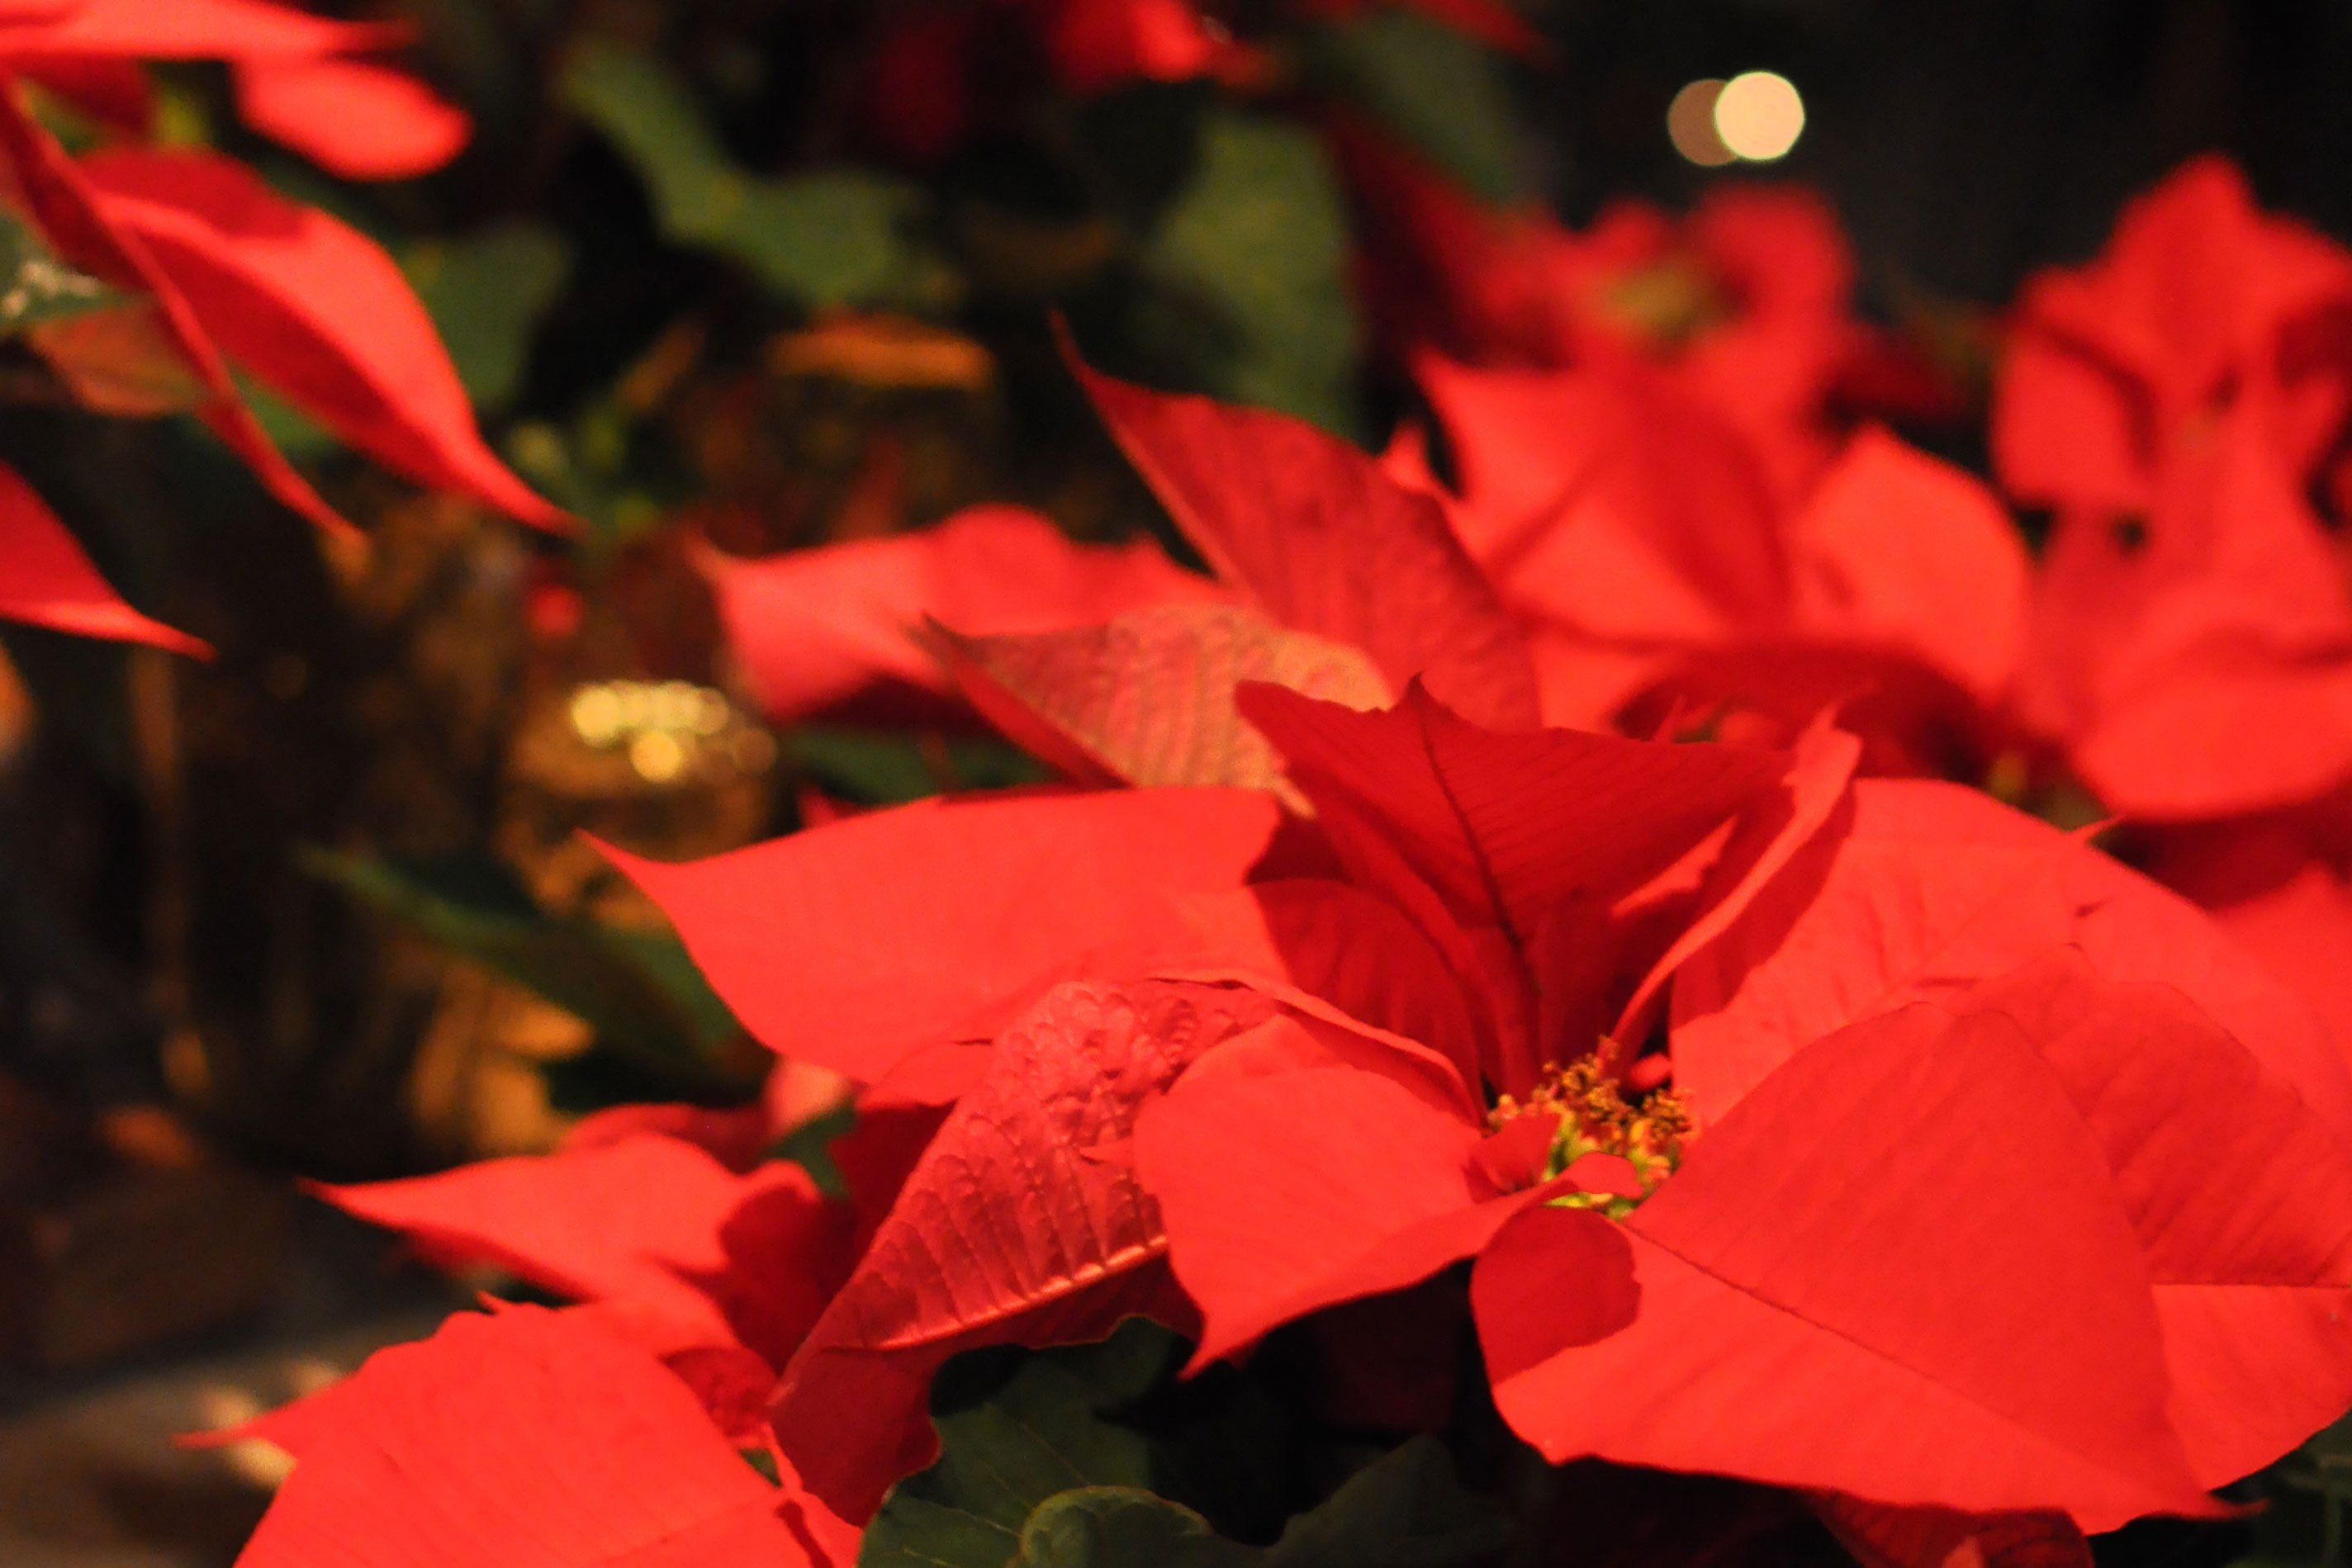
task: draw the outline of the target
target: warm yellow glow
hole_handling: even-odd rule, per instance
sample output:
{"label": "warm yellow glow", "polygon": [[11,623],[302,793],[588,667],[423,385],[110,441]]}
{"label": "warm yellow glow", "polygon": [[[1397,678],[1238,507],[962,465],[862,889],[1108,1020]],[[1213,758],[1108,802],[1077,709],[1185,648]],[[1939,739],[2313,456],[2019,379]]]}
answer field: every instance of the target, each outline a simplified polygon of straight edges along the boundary
{"label": "warm yellow glow", "polygon": [[1769,71],[1748,71],[1730,79],[1715,98],[1712,115],[1714,131],[1730,154],[1748,162],[1769,162],[1784,156],[1796,143],[1805,125],[1805,110],[1797,89],[1785,78]]}
{"label": "warm yellow glow", "polygon": [[1665,121],[1669,136],[1677,152],[1689,162],[1707,168],[1733,162],[1737,156],[1717,133],[1716,119],[1717,101],[1727,84],[1717,78],[1704,78],[1689,83],[1675,95],[1669,107]]}

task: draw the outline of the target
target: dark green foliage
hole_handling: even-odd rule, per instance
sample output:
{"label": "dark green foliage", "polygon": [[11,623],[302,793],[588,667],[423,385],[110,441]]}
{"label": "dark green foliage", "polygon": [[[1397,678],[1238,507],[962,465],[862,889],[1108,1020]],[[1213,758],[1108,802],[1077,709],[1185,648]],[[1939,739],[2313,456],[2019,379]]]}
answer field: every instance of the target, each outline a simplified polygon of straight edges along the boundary
{"label": "dark green foliage", "polygon": [[632,1098],[731,1102],[755,1092],[757,1084],[722,1064],[722,1049],[740,1032],[727,1009],[709,989],[674,937],[666,933],[626,930],[578,916],[558,916],[542,910],[503,865],[481,856],[404,862],[314,852],[304,858],[307,866],[428,939],[573,1013],[594,1031],[595,1051],[566,1070],[577,1092],[558,1098],[609,1102],[621,1090]]}

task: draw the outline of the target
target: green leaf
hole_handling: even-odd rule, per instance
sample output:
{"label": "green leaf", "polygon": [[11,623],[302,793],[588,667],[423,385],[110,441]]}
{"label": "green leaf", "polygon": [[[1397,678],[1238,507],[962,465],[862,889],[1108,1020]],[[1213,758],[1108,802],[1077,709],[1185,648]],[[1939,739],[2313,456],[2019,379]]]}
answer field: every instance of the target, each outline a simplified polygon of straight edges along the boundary
{"label": "green leaf", "polygon": [[1024,1524],[1038,1506],[1057,1493],[1087,1487],[1149,1488],[1152,1479],[1150,1448],[1141,1434],[1104,1418],[1104,1412],[1133,1400],[1181,1360],[1181,1342],[1159,1326],[1131,1319],[1104,1343],[1037,1354],[986,1352],[957,1358],[940,1373],[931,1399],[942,1452],[934,1466],[897,1484],[866,1532],[858,1560],[862,1568],[995,1568],[1014,1557]]}
{"label": "green leaf", "polygon": [[1358,1472],[1323,1504],[1292,1519],[1274,1546],[1257,1549],[1218,1536],[1200,1514],[1142,1489],[1097,1486],[1055,1493],[1033,1509],[1018,1532],[1014,1568],[1452,1568],[1490,1557],[1504,1547],[1512,1533],[1508,1511],[1460,1488],[1449,1456],[1436,1438],[1423,1436]]}
{"label": "green leaf", "polygon": [[[1289,1518],[1274,1546],[1259,1548],[1220,1536],[1194,1503],[1224,1520],[1234,1478],[1216,1477],[1204,1498],[1200,1484],[1218,1467],[1202,1462],[1209,1449],[1231,1450],[1256,1471],[1278,1469],[1284,1456],[1280,1416],[1242,1375],[1228,1369],[1178,1386],[1173,1378],[1189,1351],[1180,1335],[1134,1318],[1102,1343],[1030,1353],[1005,1346],[957,1357],[940,1372],[931,1394],[941,1458],[929,1469],[898,1483],[866,1532],[859,1568],[1453,1568],[1495,1552],[1509,1534],[1508,1512],[1461,1488],[1445,1448],[1433,1438],[1420,1437],[1362,1468],[1319,1505]],[[1283,1517],[1243,1506],[1266,1534]],[[1253,1440],[1272,1433],[1277,1452],[1252,1455]]]}
{"label": "green leaf", "polygon": [[1121,1488],[1090,1488],[1066,1491],[1047,1500],[1034,1511],[1020,1532],[1018,1552],[1008,1568],[1244,1568],[1262,1560],[1263,1553],[1218,1537],[1200,1515],[1149,1492]]}
{"label": "green leaf", "polygon": [[1437,1568],[1474,1561],[1501,1549],[1512,1532],[1507,1511],[1462,1488],[1449,1454],[1435,1437],[1417,1437],[1355,1474],[1319,1507],[1294,1518],[1265,1558],[1265,1568]]}
{"label": "green leaf", "polygon": [[1519,137],[1509,86],[1500,57],[1479,42],[1420,11],[1387,5],[1318,31],[1313,54],[1314,68],[1339,95],[1352,99],[1392,134],[1479,198],[1500,204],[1526,194]]}
{"label": "green leaf", "polygon": [[945,273],[907,232],[926,202],[919,185],[877,173],[845,170],[772,180],[741,169],[730,159],[683,81],[656,59],[608,46],[592,46],[577,54],[564,79],[569,105],[614,143],[645,180],[662,230],[674,239],[719,251],[746,267],[771,287],[812,308],[850,304],[938,304],[946,291]]}
{"label": "green leaf", "polygon": [[0,210],[0,334],[20,332],[33,326],[126,303],[128,297],[95,277],[63,263],[30,226],[7,212]]}
{"label": "green leaf", "polygon": [[667,1087],[667,1097],[719,1101],[743,1098],[757,1088],[721,1064],[721,1051],[740,1031],[731,1016],[694,968],[675,938],[664,933],[623,930],[582,918],[554,916],[541,910],[503,864],[477,855],[425,861],[395,861],[311,851],[303,857],[306,869],[340,885],[437,944],[576,1015],[593,1030],[598,1044],[641,1081]]}
{"label": "green leaf", "polygon": [[457,240],[420,241],[407,247],[402,257],[402,268],[437,327],[468,395],[478,411],[503,405],[515,392],[523,372],[533,329],[562,290],[572,263],[566,243],[554,229],[534,221],[499,225]]}
{"label": "green leaf", "polygon": [[1274,408],[1351,436],[1361,423],[1354,395],[1360,335],[1349,283],[1347,222],[1340,191],[1317,140],[1306,130],[1221,109],[1205,119],[1195,177],[1162,215],[1143,248],[1142,266],[1150,289],[1137,332],[1149,347],[1191,370],[1209,390],[1226,399]]}

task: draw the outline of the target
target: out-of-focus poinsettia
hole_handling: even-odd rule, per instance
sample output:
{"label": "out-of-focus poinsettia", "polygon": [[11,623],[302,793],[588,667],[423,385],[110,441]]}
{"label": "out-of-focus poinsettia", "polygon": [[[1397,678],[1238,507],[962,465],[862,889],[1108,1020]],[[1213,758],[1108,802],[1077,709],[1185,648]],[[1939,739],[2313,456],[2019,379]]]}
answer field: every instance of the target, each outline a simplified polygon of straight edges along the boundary
{"label": "out-of-focus poinsettia", "polygon": [[[1432,359],[1422,372],[1454,457],[1461,491],[1447,501],[1466,546],[1527,629],[1542,675],[1544,711],[1553,722],[1606,727],[1645,694],[1675,693],[1700,708],[1729,701],[1792,732],[1824,704],[1850,698],[1846,721],[1867,740],[1872,771],[1982,778],[1985,762],[2020,741],[2007,710],[2027,636],[2032,566],[1998,499],[1976,479],[1874,427],[1849,438],[1807,486],[1780,484],[1759,445],[1705,399],[1641,366],[1577,371],[1478,371]],[[1418,468],[1409,450],[1397,457],[1402,472]]]}
{"label": "out-of-focus poinsettia", "polygon": [[[424,485],[462,491],[527,522],[557,527],[562,514],[526,488],[484,444],[448,353],[395,264],[374,243],[326,214],[284,200],[234,161],[207,152],[118,146],[76,160],[13,97],[0,108],[0,144],[26,211],[66,261],[131,294],[142,329],[196,383],[189,401],[284,504],[330,528],[342,522],[279,452],[247,406],[227,369],[231,360],[345,441]],[[110,63],[130,70],[140,57],[215,57],[256,63],[264,99],[291,84],[294,109],[318,90],[310,72],[350,103],[319,122],[370,149],[397,147],[399,129],[376,122],[431,109],[403,78],[343,56],[399,40],[401,30],[333,24],[254,0],[178,0],[153,6],[89,0],[0,26],[0,75],[62,84],[117,80],[89,68]],[[68,321],[37,341],[72,385],[82,356],[102,354]],[[465,125],[442,119],[436,132],[438,162],[464,141]],[[407,108],[382,109],[385,90]]]}
{"label": "out-of-focus poinsettia", "polygon": [[368,58],[407,42],[410,29],[400,24],[336,22],[265,0],[59,0],[0,18],[0,60],[9,71],[47,87],[101,121],[143,136],[153,121],[152,98],[137,61],[215,58],[229,66],[238,112],[254,128],[348,179],[399,179],[429,172],[455,158],[471,134],[469,118],[411,75]]}
{"label": "out-of-focus poinsettia", "polygon": [[1646,364],[1682,382],[1751,436],[1780,483],[1802,483],[1823,459],[1833,416],[1952,413],[1959,404],[1949,381],[1914,347],[1853,315],[1856,267],[1835,215],[1819,194],[1801,187],[1740,183],[1715,187],[1680,221],[1644,202],[1617,202],[1580,232],[1536,211],[1486,207],[1366,127],[1347,124],[1338,142],[1369,213],[1366,263],[1372,302],[1393,340],[1477,367],[1534,369]]}
{"label": "out-of-focus poinsettia", "polygon": [[2137,823],[2151,870],[2201,901],[2352,1037],[2336,975],[2352,941],[2339,799],[2352,772],[2352,598],[2327,515],[2343,507],[2336,472],[2352,390],[2352,254],[2293,221],[2262,212],[2235,168],[2210,157],[2189,164],[2126,209],[2105,251],[2089,266],[2042,274],[2020,299],[1994,405],[1993,454],[2000,478],[2020,499],[2053,509],[2019,701],[2025,718],[2062,746],[2072,768],[2103,802]]}

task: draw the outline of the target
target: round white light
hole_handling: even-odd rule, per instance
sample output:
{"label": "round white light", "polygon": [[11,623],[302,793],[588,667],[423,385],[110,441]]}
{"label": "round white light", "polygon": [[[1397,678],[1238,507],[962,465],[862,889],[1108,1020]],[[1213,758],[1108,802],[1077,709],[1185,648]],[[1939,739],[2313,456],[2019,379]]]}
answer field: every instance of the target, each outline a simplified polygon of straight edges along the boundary
{"label": "round white light", "polygon": [[1769,71],[1751,71],[1732,78],[1716,96],[1712,110],[1713,131],[1732,155],[1748,162],[1769,162],[1786,155],[1796,143],[1805,125],[1805,111],[1801,96],[1789,79]]}

